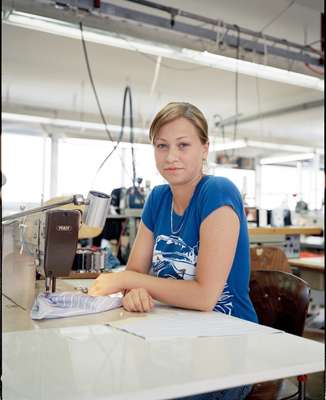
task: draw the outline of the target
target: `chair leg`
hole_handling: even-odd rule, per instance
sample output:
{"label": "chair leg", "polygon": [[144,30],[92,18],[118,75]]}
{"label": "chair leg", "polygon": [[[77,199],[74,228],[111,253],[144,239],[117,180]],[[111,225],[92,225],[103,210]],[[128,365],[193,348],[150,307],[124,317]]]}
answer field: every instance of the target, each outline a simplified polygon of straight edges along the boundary
{"label": "chair leg", "polygon": [[297,377],[298,383],[299,392],[298,395],[298,400],[305,400],[306,398],[306,387],[307,375],[301,375]]}

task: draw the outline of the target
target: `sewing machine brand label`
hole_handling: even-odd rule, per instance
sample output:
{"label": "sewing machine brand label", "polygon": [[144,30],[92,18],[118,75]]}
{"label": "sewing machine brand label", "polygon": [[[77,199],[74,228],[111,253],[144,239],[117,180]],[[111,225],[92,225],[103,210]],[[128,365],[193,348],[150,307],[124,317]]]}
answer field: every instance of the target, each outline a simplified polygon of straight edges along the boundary
{"label": "sewing machine brand label", "polygon": [[72,226],[70,225],[57,225],[56,228],[57,231],[62,232],[71,232],[72,230]]}

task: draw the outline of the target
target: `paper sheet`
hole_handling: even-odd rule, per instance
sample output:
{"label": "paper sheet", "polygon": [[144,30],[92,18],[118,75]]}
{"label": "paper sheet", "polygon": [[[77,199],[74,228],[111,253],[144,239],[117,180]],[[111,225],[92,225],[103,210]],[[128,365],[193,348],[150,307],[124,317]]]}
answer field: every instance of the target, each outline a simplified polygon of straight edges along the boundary
{"label": "paper sheet", "polygon": [[143,315],[109,323],[108,325],[143,338],[152,340],[159,339],[166,339],[180,337],[202,337],[233,336],[253,334],[257,334],[276,333],[281,331],[275,329],[236,318],[217,312],[202,312],[173,309],[159,311],[158,313],[154,311],[143,316]]}

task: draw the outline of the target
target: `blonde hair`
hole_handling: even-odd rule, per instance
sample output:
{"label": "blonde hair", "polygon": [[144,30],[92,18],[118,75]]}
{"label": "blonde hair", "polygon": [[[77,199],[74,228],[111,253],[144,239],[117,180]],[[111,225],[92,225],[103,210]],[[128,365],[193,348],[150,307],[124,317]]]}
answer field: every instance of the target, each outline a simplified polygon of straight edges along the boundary
{"label": "blonde hair", "polygon": [[188,120],[197,130],[199,138],[202,144],[208,143],[208,126],[207,121],[204,115],[198,108],[191,104],[186,102],[170,102],[157,113],[151,124],[149,134],[149,139],[153,144],[158,133],[162,126],[179,118],[184,118]]}

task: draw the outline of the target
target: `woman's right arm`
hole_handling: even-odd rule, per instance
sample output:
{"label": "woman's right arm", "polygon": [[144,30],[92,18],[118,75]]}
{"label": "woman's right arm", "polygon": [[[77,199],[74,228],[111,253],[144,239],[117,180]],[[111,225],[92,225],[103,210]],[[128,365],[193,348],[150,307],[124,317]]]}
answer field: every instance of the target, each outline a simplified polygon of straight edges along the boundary
{"label": "woman's right arm", "polygon": [[126,270],[130,271],[134,271],[146,274],[148,273],[152,262],[152,258],[154,241],[152,233],[141,220],[136,237],[129,256],[127,264]]}
{"label": "woman's right arm", "polygon": [[[126,270],[130,271],[134,271],[146,274],[148,273],[152,262],[152,258],[154,241],[152,232],[147,227],[141,220],[134,243],[127,262]],[[140,312],[146,312],[151,310],[154,305],[153,299],[145,289],[141,288],[135,288],[128,291],[125,291],[123,301],[123,306],[127,311]]]}

